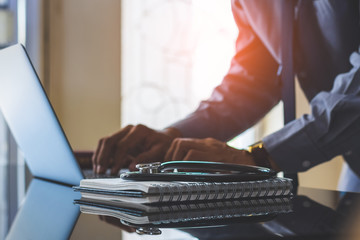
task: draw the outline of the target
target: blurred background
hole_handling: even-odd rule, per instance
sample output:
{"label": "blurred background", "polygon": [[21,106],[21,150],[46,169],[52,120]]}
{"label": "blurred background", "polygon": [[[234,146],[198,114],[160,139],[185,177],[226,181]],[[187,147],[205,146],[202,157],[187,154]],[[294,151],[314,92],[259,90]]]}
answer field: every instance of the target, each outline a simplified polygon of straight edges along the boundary
{"label": "blurred background", "polygon": [[[157,129],[161,129],[186,115],[195,109],[200,100],[207,99],[215,85],[220,83],[229,68],[231,58],[234,54],[237,29],[232,17],[230,1],[214,0],[203,1],[199,0],[11,0],[0,0],[0,49],[18,42],[25,46],[52,103],[67,136],[74,150],[94,150],[100,137],[109,135],[128,124],[142,123]],[[9,198],[10,206],[0,206],[0,233],[8,227],[7,216],[12,214],[21,202],[31,175],[27,169],[21,152],[12,138],[0,113],[0,198]],[[342,164],[342,158],[337,158],[300,175],[300,185],[336,189],[337,181]],[[233,147],[243,148],[264,136],[282,127],[283,121],[281,102],[264,120],[229,143]],[[309,112],[308,104],[297,85],[297,115]],[[16,191],[11,191],[11,185],[18,186]]]}

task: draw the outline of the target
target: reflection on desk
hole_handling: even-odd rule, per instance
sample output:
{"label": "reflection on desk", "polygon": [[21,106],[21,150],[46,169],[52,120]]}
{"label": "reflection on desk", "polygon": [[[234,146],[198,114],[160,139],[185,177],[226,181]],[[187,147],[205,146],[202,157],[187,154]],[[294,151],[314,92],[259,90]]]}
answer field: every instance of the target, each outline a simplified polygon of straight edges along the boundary
{"label": "reflection on desk", "polygon": [[[95,199],[82,198],[79,200],[75,200],[75,203],[80,206],[80,212],[85,213],[105,216],[105,220],[111,219],[109,217],[113,217],[117,218],[118,226],[127,226],[133,228],[139,234],[157,235],[161,234],[160,228],[197,228],[212,227],[218,225],[226,225],[236,223],[247,223],[264,222],[274,219],[277,215],[290,212],[292,211],[291,201],[290,197],[282,196],[284,197],[260,198],[215,201],[205,200],[193,202],[152,203],[148,204],[114,201],[102,201]],[[112,224],[117,221],[111,221]]]}
{"label": "reflection on desk", "polygon": [[80,195],[74,192],[73,192],[71,188],[41,180],[33,179],[29,188],[25,200],[25,201],[17,214],[8,234],[7,239],[15,239],[67,239],[70,235],[75,223],[79,215],[79,209],[72,204],[72,200]]}
{"label": "reflection on desk", "polygon": [[[294,195],[291,201],[292,212],[283,212],[275,216],[270,215],[274,218],[260,219],[261,223],[248,217],[249,222],[229,218],[227,222],[214,218],[213,225],[206,221],[199,218],[194,225],[163,225],[159,224],[155,227],[163,233],[158,236],[152,236],[156,239],[273,239],[350,239],[349,232],[353,233],[349,227],[356,225],[350,217],[357,207],[360,195],[356,193],[343,193],[325,190],[300,188],[298,192],[302,194]],[[145,236],[137,235],[129,222],[122,222],[117,218],[107,216],[86,214],[80,213],[79,206],[74,205],[73,201],[80,198],[80,194],[76,193],[69,187],[34,179],[29,188],[25,201],[19,210],[6,239],[128,239],[141,239]]]}

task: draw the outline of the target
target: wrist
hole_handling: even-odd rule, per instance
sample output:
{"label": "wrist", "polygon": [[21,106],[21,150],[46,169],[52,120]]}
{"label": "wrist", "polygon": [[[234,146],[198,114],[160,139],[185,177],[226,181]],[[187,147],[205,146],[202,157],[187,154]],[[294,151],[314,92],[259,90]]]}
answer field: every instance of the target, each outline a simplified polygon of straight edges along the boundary
{"label": "wrist", "polygon": [[271,157],[267,151],[262,141],[260,141],[253,144],[248,147],[248,151],[251,155],[255,163],[255,165],[259,166],[273,169],[277,171],[279,171],[279,169],[275,162],[271,159]]}

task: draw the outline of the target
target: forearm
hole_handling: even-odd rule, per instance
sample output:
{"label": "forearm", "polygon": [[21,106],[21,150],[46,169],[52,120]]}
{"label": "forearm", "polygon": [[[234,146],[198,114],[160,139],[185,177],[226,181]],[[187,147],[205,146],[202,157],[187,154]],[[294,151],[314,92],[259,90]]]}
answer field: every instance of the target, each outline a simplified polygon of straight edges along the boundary
{"label": "forearm", "polygon": [[282,169],[288,172],[295,172],[304,171],[314,166],[330,159],[337,155],[344,155],[357,150],[360,146],[360,73],[359,69],[360,63],[360,58],[358,53],[354,53],[351,58],[353,69],[347,73],[339,75],[335,80],[333,88],[330,92],[320,92],[311,102],[312,113],[309,115],[304,115],[300,118],[289,123],[282,129],[264,138],[263,140],[268,151],[275,163]]}
{"label": "forearm", "polygon": [[[200,138],[211,137],[223,141],[228,141],[253,125],[258,121],[274,106],[279,102],[281,85],[277,77],[277,71],[278,65],[262,45],[259,43],[259,49],[255,49],[252,56],[247,56],[245,60],[238,53],[233,59],[231,68],[220,85],[215,89],[209,99],[201,103],[196,111],[188,116],[184,119],[175,123],[170,126],[179,129],[184,137],[195,137]],[[255,61],[261,58],[262,60]]]}

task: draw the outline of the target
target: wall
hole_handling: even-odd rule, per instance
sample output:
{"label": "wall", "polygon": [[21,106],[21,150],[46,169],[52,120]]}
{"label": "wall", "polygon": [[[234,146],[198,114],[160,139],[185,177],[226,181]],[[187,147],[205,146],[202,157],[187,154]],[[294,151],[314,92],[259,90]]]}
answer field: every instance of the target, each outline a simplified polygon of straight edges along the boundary
{"label": "wall", "polygon": [[120,125],[120,12],[120,1],[116,0],[53,0],[44,2],[45,10],[44,14],[45,36],[45,51],[44,60],[47,65],[45,72],[45,84],[52,103],[72,146],[76,150],[90,150],[95,148],[99,138],[112,133],[119,129]]}

